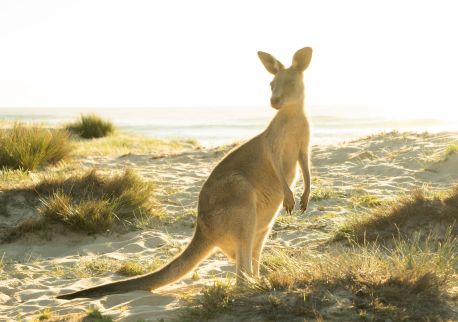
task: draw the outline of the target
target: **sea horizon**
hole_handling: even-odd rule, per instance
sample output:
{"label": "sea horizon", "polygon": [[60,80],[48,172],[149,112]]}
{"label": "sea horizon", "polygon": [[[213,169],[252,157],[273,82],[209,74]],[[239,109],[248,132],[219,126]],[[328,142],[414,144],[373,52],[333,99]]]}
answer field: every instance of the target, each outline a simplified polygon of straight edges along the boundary
{"label": "sea horizon", "polygon": [[[70,107],[61,108],[55,107],[49,108],[21,107],[10,108],[0,107],[0,120],[33,123],[42,123],[54,126],[71,122],[82,114],[95,113],[101,117],[112,121],[120,130],[157,138],[172,139],[194,139],[204,146],[211,147],[229,143],[239,140],[246,140],[262,132],[276,113],[271,107],[251,107],[142,107],[124,108],[118,107],[82,108]],[[443,118],[420,117],[414,118],[404,118],[392,115],[388,117],[386,112],[371,108],[359,106],[347,107],[313,107],[306,109],[312,125],[312,145],[319,144],[330,144],[353,139],[374,133],[388,131],[441,132],[453,132],[458,130],[458,120]]]}

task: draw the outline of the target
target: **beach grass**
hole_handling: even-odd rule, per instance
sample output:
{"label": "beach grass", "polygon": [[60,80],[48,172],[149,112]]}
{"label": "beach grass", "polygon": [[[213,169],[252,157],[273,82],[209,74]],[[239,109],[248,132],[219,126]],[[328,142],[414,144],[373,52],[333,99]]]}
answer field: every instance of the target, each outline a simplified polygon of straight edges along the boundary
{"label": "beach grass", "polygon": [[67,130],[85,139],[99,138],[108,136],[114,133],[115,127],[112,122],[103,119],[95,114],[88,114],[86,115],[81,115],[78,120],[65,126]]}
{"label": "beach grass", "polygon": [[[95,305],[91,305],[87,307],[85,312],[79,313],[74,313],[66,314],[62,315],[56,312],[53,312],[50,308],[46,308],[39,312],[31,321],[34,322],[39,322],[43,321],[50,322],[113,322],[113,318],[111,316],[102,314],[99,309]],[[19,316],[18,320],[21,320]]]}
{"label": "beach grass", "polygon": [[63,265],[57,264],[53,266],[50,275],[59,278],[73,279],[88,278],[106,276],[113,274],[118,274],[124,276],[133,276],[140,275],[154,271],[164,264],[164,260],[157,257],[153,257],[141,258],[137,257],[132,259],[131,258],[123,260],[116,259],[101,255],[99,256],[88,258],[83,258],[69,265]]}
{"label": "beach grass", "polygon": [[350,218],[331,240],[344,240],[345,243],[326,242],[321,250],[270,248],[264,253],[261,271],[263,277],[259,280],[250,280],[243,286],[235,286],[233,280],[219,280],[202,290],[200,294],[191,299],[189,308],[183,311],[183,319],[189,321],[196,320],[217,321],[221,317],[233,319],[280,321],[326,320],[365,321],[452,321],[454,314],[451,304],[456,298],[453,288],[458,282],[456,273],[458,245],[456,222],[458,214],[458,187],[444,191],[434,191],[425,186],[388,202],[376,202],[371,209],[372,198],[361,198],[370,201],[365,207],[367,212]]}
{"label": "beach grass", "polygon": [[63,130],[53,129],[49,129],[32,125],[26,125],[16,122],[12,128],[4,129],[0,129],[0,168],[5,169],[35,170],[40,167],[50,164],[55,164],[69,157],[73,149],[73,146],[70,141],[68,132]]}
{"label": "beach grass", "polygon": [[417,231],[422,233],[424,238],[432,232],[438,231],[442,233],[449,227],[453,227],[453,232],[458,234],[458,187],[453,188],[448,191],[438,192],[429,191],[427,187],[423,187],[412,191],[399,197],[394,200],[383,203],[366,214],[355,214],[348,219],[342,226],[337,229],[334,236],[334,240],[343,240],[347,239],[361,243],[368,241],[388,242],[392,241],[393,236],[408,236]]}
{"label": "beach grass", "polygon": [[444,160],[448,160],[451,156],[457,153],[458,153],[458,143],[454,143],[447,145],[445,149],[444,156]]}
{"label": "beach grass", "polygon": [[339,194],[337,190],[332,187],[314,187],[311,192],[310,199],[312,201],[318,201],[327,200],[332,198],[336,198]]}
{"label": "beach grass", "polygon": [[96,233],[105,231],[113,227],[114,223],[126,226],[132,226],[137,218],[144,216],[154,216],[154,208],[158,207],[154,200],[153,195],[155,188],[154,183],[142,179],[131,170],[126,170],[124,173],[112,176],[99,175],[96,170],[91,170],[85,173],[68,177],[60,176],[51,176],[45,178],[33,188],[41,200],[40,213],[44,218],[53,222],[59,222],[74,230],[83,231],[89,233]]}
{"label": "beach grass", "polygon": [[119,268],[117,269],[116,273],[126,276],[132,276],[141,275],[153,271],[163,265],[165,263],[161,259],[157,258],[153,258],[155,259],[149,261],[139,260],[129,260],[123,261]]}
{"label": "beach grass", "polygon": [[362,319],[369,321],[376,320],[407,321],[449,319],[453,318],[453,312],[449,304],[452,299],[449,290],[456,279],[454,268],[457,264],[457,239],[448,232],[441,243],[424,242],[420,238],[406,239],[397,239],[391,248],[382,248],[376,244],[356,245],[350,248],[335,248],[320,254],[307,251],[287,252],[280,250],[273,250],[263,260],[266,278],[248,283],[243,287],[236,288],[233,284],[219,282],[204,289],[184,313],[185,320],[201,319],[217,321],[219,316],[249,319],[256,317],[263,320],[282,321],[301,321],[305,319],[321,319],[355,321]]}
{"label": "beach grass", "polygon": [[376,196],[368,193],[365,193],[361,194],[356,194],[352,196],[351,195],[350,202],[353,208],[360,207],[372,208],[373,207],[380,206],[382,203],[380,199]]}
{"label": "beach grass", "polygon": [[12,169],[5,167],[1,167],[0,170],[0,190],[8,189],[13,187],[16,186],[23,186],[26,181],[30,180],[30,173],[28,170],[18,169]]}

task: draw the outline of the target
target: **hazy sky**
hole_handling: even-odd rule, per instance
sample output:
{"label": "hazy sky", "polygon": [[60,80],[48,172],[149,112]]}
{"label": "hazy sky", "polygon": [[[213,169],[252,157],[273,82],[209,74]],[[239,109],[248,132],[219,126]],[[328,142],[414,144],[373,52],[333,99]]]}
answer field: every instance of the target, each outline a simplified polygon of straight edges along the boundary
{"label": "hazy sky", "polygon": [[397,113],[421,116],[431,111],[458,115],[458,46],[457,39],[458,21],[455,1],[341,1],[234,1],[118,1],[114,0],[64,1],[40,1],[0,0],[0,107],[32,106],[41,107],[65,106],[82,107],[115,106],[119,107],[180,106],[248,106],[268,105],[270,75],[265,71],[256,54],[258,50],[268,51],[289,66],[294,51],[305,46],[313,46],[314,54],[311,64],[305,75],[307,90],[307,104],[312,106],[331,105],[341,106],[364,105]]}

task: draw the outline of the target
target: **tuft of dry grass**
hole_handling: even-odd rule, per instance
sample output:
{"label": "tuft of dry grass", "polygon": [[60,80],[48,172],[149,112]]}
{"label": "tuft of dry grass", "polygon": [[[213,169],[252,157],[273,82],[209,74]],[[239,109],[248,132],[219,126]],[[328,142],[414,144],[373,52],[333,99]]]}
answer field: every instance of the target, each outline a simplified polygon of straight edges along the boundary
{"label": "tuft of dry grass", "polygon": [[40,312],[36,318],[31,321],[36,322],[40,321],[53,322],[112,322],[113,318],[109,316],[103,315],[97,307],[90,305],[86,310],[86,312],[82,313],[73,313],[62,315],[52,312],[51,309],[47,308]]}
{"label": "tuft of dry grass", "polygon": [[215,279],[212,286],[203,288],[199,296],[191,300],[191,303],[196,307],[185,310],[182,316],[182,320],[187,321],[206,321],[219,315],[229,311],[232,309],[232,305],[236,295],[236,289],[230,278],[224,279]]}
{"label": "tuft of dry grass", "polygon": [[312,201],[318,201],[325,200],[337,197],[339,195],[338,191],[337,191],[331,187],[319,187],[312,189],[310,197],[311,202]]}
{"label": "tuft of dry grass", "polygon": [[374,207],[379,206],[382,204],[381,200],[377,197],[373,195],[366,193],[361,194],[353,195],[350,199],[353,208],[360,207],[365,207],[370,208]]}
{"label": "tuft of dry grass", "polygon": [[73,146],[69,140],[69,135],[67,131],[50,129],[34,126],[26,126],[20,123],[15,123],[12,129],[0,129],[0,168],[28,170],[34,170],[42,166],[50,164],[55,164],[67,158],[73,150]]}
{"label": "tuft of dry grass", "polygon": [[415,232],[420,232],[424,238],[432,232],[443,235],[444,231],[452,226],[454,235],[458,233],[458,190],[458,186],[449,191],[440,193],[431,193],[425,188],[415,190],[390,202],[384,203],[366,215],[354,215],[338,229],[335,235],[335,240],[350,239],[360,243],[366,241],[377,241],[382,243],[392,241],[393,236],[401,235],[407,237],[411,235]]}
{"label": "tuft of dry grass", "polygon": [[9,169],[6,167],[2,167],[4,168],[0,168],[0,181],[20,181],[28,179],[29,174],[28,171],[27,171],[20,169]]}
{"label": "tuft of dry grass", "polygon": [[57,278],[67,278],[65,279],[82,278],[97,277],[109,275],[115,273],[125,276],[134,276],[144,274],[155,270],[163,265],[164,261],[158,258],[142,259],[131,259],[122,261],[105,256],[101,256],[90,258],[84,258],[70,265],[55,265],[50,273],[53,276]]}
{"label": "tuft of dry grass", "polygon": [[30,181],[29,171],[20,169],[10,169],[6,167],[0,167],[0,190],[5,190],[9,189],[13,187],[23,186],[29,179]]}
{"label": "tuft of dry grass", "polygon": [[458,153],[458,143],[453,143],[446,146],[444,154],[445,154],[444,159],[444,160],[448,160],[448,158],[457,153]]}
{"label": "tuft of dry grass", "polygon": [[120,274],[126,276],[132,276],[141,275],[153,271],[163,265],[163,261],[156,257],[154,260],[148,262],[140,261],[141,260],[136,261],[132,260],[124,261],[116,272]]}
{"label": "tuft of dry grass", "polygon": [[79,120],[73,123],[66,125],[65,128],[69,131],[81,137],[86,139],[106,137],[114,133],[115,129],[114,125],[109,121],[104,120],[98,116],[94,114],[89,114],[87,115],[81,115]]}
{"label": "tuft of dry grass", "polygon": [[52,310],[49,308],[45,308],[47,309],[44,309],[40,312],[35,320],[36,321],[48,321],[52,318],[53,314]]}
{"label": "tuft of dry grass", "polygon": [[136,219],[145,216],[154,216],[152,211],[156,205],[152,197],[155,187],[151,182],[145,182],[130,169],[121,174],[110,177],[98,174],[95,169],[86,173],[66,178],[61,176],[52,176],[44,179],[33,188],[39,196],[41,201],[39,211],[44,218],[56,222],[62,223],[74,230],[84,231],[90,233],[103,232],[112,227],[115,222],[126,226],[134,225]]}

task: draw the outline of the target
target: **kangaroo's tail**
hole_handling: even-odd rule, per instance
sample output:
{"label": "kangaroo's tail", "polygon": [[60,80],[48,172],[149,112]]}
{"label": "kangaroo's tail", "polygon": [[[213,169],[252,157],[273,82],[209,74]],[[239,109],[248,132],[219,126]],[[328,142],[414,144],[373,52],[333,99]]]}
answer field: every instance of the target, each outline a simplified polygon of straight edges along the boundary
{"label": "kangaroo's tail", "polygon": [[187,273],[194,269],[197,265],[207,257],[214,247],[212,242],[207,239],[197,227],[190,243],[185,250],[176,257],[168,264],[160,269],[151,273],[128,279],[112,283],[102,285],[86,289],[72,293],[60,295],[56,298],[68,300],[76,298],[95,298],[110,294],[122,293],[135,290],[152,290],[168,284],[177,280]]}

